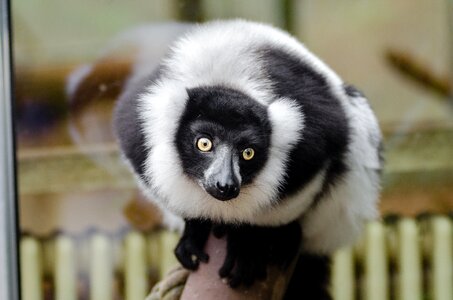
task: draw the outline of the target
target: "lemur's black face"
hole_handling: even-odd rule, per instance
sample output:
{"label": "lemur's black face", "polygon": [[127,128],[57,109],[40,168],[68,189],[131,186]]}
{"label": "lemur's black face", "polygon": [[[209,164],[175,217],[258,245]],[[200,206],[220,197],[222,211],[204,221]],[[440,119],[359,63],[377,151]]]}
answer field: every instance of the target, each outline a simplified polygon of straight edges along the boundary
{"label": "lemur's black face", "polygon": [[189,98],[185,112],[182,117],[176,136],[176,145],[185,173],[194,180],[208,193],[219,200],[231,200],[239,195],[241,186],[251,183],[267,160],[270,142],[271,128],[268,119],[266,108],[244,94],[235,90],[223,87],[215,86],[198,88],[188,90]]}

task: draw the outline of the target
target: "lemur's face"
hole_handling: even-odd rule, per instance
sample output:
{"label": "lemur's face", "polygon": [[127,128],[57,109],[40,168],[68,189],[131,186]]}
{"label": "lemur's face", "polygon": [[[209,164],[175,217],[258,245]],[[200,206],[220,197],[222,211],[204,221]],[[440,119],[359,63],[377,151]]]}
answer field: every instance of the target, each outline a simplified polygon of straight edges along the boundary
{"label": "lemur's face", "polygon": [[195,181],[209,194],[219,200],[229,200],[238,196],[242,185],[251,184],[254,178],[265,164],[269,151],[271,128],[269,122],[266,108],[244,94],[231,89],[219,87],[188,89],[189,98],[185,112],[182,117],[176,136],[176,145],[185,174]]}

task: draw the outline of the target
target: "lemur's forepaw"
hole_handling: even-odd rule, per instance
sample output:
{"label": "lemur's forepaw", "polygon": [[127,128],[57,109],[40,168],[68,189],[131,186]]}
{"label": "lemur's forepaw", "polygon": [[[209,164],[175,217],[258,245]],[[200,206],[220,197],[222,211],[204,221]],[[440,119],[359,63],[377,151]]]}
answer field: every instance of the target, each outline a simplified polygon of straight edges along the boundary
{"label": "lemur's forepaw", "polygon": [[207,239],[211,230],[211,223],[206,221],[198,220],[187,220],[186,223],[183,235],[177,245],[174,252],[177,258],[182,265],[187,269],[191,270],[195,270],[199,267],[200,262],[207,263],[209,259],[209,255],[204,252],[204,247]]}
{"label": "lemur's forepaw", "polygon": [[267,269],[270,264],[286,270],[297,254],[300,245],[301,235],[300,225],[294,222],[280,227],[262,227],[246,225],[238,227],[229,227],[224,229],[227,236],[227,254],[223,265],[219,271],[219,275],[223,278],[227,279],[230,286],[234,288],[241,285],[246,286],[251,286],[256,280],[264,280],[267,276]]}
{"label": "lemur's forepaw", "polygon": [[203,247],[197,244],[195,240],[188,238],[182,238],[179,242],[175,250],[175,254],[180,263],[187,269],[192,270],[196,270],[198,267],[200,262],[207,263],[210,257],[203,251]]}
{"label": "lemur's forepaw", "polygon": [[254,255],[253,251],[247,251],[243,249],[237,252],[228,251],[223,265],[219,271],[219,275],[223,278],[227,279],[229,285],[233,288],[237,287],[241,285],[248,287],[252,285],[257,280],[264,280],[267,276],[267,263],[266,258],[262,255]]}

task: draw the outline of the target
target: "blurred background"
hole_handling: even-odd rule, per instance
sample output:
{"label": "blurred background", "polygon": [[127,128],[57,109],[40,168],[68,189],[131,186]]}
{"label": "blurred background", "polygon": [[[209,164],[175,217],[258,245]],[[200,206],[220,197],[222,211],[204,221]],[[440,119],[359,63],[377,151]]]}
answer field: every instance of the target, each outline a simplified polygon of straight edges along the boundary
{"label": "blurred background", "polygon": [[[446,0],[367,1],[291,0],[86,0],[70,1],[42,0],[12,0],[15,81],[20,228],[24,238],[31,237],[41,242],[60,236],[70,237],[76,246],[98,234],[108,237],[109,243],[122,242],[130,232],[154,232],[160,225],[159,213],[141,197],[131,176],[119,160],[110,125],[113,103],[129,73],[144,65],[155,67],[170,42],[195,22],[227,18],[242,18],[269,23],[289,31],[337,72],[344,80],[357,86],[368,98],[379,119],[385,138],[385,153],[386,165],[383,176],[383,190],[380,209],[387,222],[413,216],[420,220],[429,215],[449,215],[453,210],[453,102],[452,98],[453,68],[453,2]],[[44,261],[44,293],[40,297],[53,300],[56,288],[50,279],[53,275]],[[125,294],[121,266],[111,270],[116,276],[115,299],[134,298]],[[77,298],[89,298],[89,281],[77,272]],[[145,270],[147,277],[146,290],[156,280]],[[75,268],[80,271],[87,262],[75,260]],[[118,261],[124,260],[120,253]]]}

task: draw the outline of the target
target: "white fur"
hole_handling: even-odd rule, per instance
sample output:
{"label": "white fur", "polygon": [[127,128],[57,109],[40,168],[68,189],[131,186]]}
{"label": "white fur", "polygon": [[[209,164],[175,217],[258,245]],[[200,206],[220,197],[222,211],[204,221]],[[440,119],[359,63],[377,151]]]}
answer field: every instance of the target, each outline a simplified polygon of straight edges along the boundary
{"label": "white fur", "polygon": [[273,128],[271,140],[270,156],[266,164],[252,185],[243,187],[240,194],[237,198],[226,202],[218,201],[205,192],[197,183],[184,174],[173,141],[178,124],[173,120],[178,120],[183,112],[188,95],[183,87],[166,81],[165,85],[158,84],[151,89],[148,94],[143,95],[140,103],[144,125],[144,134],[151,150],[145,164],[145,172],[152,186],[144,185],[146,189],[158,203],[177,215],[190,218],[198,217],[231,222],[253,222],[254,218],[262,212],[269,210],[276,201],[278,188],[282,181],[285,171],[287,157],[290,150],[299,139],[303,123],[303,119],[298,110],[294,110],[294,103],[286,99],[281,99],[271,104],[268,109]]}
{"label": "white fur", "polygon": [[378,217],[377,205],[380,189],[377,171],[380,167],[378,148],[370,143],[370,134],[380,138],[380,132],[376,118],[363,97],[355,97],[351,99],[341,90],[337,95],[341,100],[350,123],[351,139],[346,157],[346,163],[350,170],[323,198],[315,209],[307,213],[303,220],[305,247],[310,252],[327,254],[342,246],[352,243],[359,237],[366,222]]}
{"label": "white fur", "polygon": [[255,224],[260,225],[272,225],[274,226],[287,224],[289,220],[297,220],[303,212],[305,212],[312,203],[316,194],[318,193],[322,186],[326,170],[324,167],[303,189],[296,194],[287,198],[264,213],[260,214],[254,221]]}
{"label": "white fur", "polygon": [[[199,217],[230,222],[246,222],[264,225],[286,224],[306,212],[303,222],[306,250],[318,253],[328,253],[345,243],[352,241],[360,232],[365,221],[377,217],[376,206],[379,189],[375,171],[379,166],[376,147],[370,144],[369,134],[380,135],[375,118],[363,99],[351,99],[345,94],[342,81],[334,72],[296,40],[284,32],[266,25],[240,21],[218,22],[199,26],[174,45],[170,56],[163,62],[168,71],[161,80],[140,98],[140,116],[144,124],[144,133],[150,152],[145,164],[145,173],[151,185],[142,185],[157,201],[161,206],[182,217]],[[224,202],[214,199],[195,182],[184,174],[173,141],[179,119],[184,111],[188,96],[185,88],[218,84],[226,85],[239,90],[267,106],[272,128],[270,153],[268,161],[251,185],[243,187],[238,198]],[[295,144],[303,140],[304,117],[291,99],[276,99],[270,89],[272,84],[266,76],[254,52],[249,51],[263,45],[272,45],[284,48],[326,78],[332,92],[340,101],[350,122],[351,140],[346,157],[346,162],[350,170],[334,188],[311,210],[310,205],[323,183],[325,169],[319,172],[307,186],[295,195],[276,204],[278,189],[284,178],[289,152]]]}

